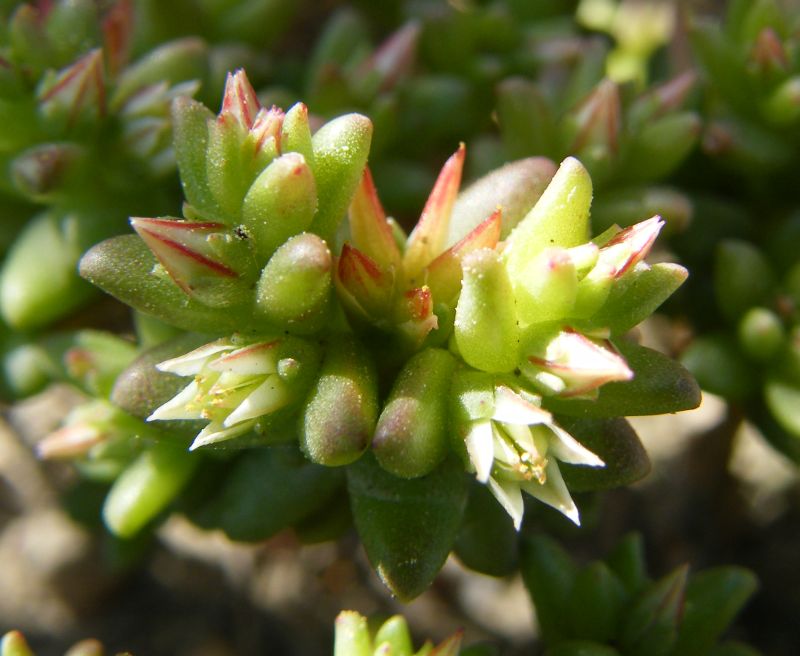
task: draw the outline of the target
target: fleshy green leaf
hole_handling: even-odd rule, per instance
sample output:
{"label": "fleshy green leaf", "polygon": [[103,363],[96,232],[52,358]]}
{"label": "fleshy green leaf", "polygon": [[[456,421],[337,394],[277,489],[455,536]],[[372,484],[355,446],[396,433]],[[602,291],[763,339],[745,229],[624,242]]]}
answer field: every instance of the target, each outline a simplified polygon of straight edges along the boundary
{"label": "fleshy green leaf", "polygon": [[709,652],[718,638],[728,626],[757,588],[757,580],[751,572],[742,568],[734,567],[721,567],[698,573],[692,577],[687,587],[684,614],[674,652],[683,656],[701,656]]}
{"label": "fleshy green leaf", "polygon": [[356,526],[372,565],[386,586],[402,601],[409,601],[420,594],[429,586],[444,563],[455,541],[466,503],[467,478],[460,463],[453,459],[445,461],[437,470],[424,477],[407,480],[396,478],[382,469],[368,454],[348,469],[348,484]]}
{"label": "fleshy green leaf", "polygon": [[507,240],[504,256],[511,279],[523,275],[529,260],[546,248],[556,246],[568,248],[585,243],[589,237],[589,212],[592,196],[592,182],[584,166],[575,158],[566,158],[536,204],[512,231]]}
{"label": "fleshy green leaf", "polygon": [[373,435],[378,413],[378,400],[377,377],[372,361],[364,348],[349,336],[335,336],[329,340],[319,379],[309,395],[303,410],[299,433],[300,444],[307,457],[314,462],[330,466],[340,466],[353,462],[368,448]]}
{"label": "fleshy green leaf", "polygon": [[273,445],[267,448],[248,450],[229,467],[227,474],[207,503],[194,511],[191,516],[198,524],[207,528],[220,528],[234,541],[261,541],[302,520],[323,507],[341,484],[343,477],[340,471],[313,464],[305,460],[294,445],[281,446]]}
{"label": "fleshy green leaf", "polygon": [[253,319],[246,308],[238,307],[221,309],[208,307],[186,296],[167,276],[154,274],[152,269],[158,264],[151,251],[137,236],[128,235],[109,239],[91,248],[80,261],[80,273],[86,279],[120,300],[136,309],[182,329],[224,333],[246,330]]}
{"label": "fleshy green leaf", "polygon": [[383,468],[399,477],[412,478],[428,474],[442,462],[447,454],[449,439],[448,435],[447,408],[448,393],[457,361],[449,352],[441,349],[425,349],[411,358],[398,376],[376,426],[372,447],[376,458]]}
{"label": "fleshy green leaf", "polygon": [[351,199],[361,179],[369,150],[372,134],[372,124],[367,118],[358,114],[348,114],[328,122],[314,134],[312,141],[314,156],[313,172],[317,187],[319,206],[310,230],[328,241],[335,233],[346,212]]}
{"label": "fleshy green leaf", "polygon": [[538,535],[523,542],[521,569],[522,577],[534,603],[536,614],[543,638],[548,644],[555,644],[569,636],[569,618],[567,610],[567,601],[578,573],[576,567],[568,555],[555,541],[543,535]]}
{"label": "fleshy green leaf", "polygon": [[634,430],[625,419],[574,418],[563,415],[558,417],[558,422],[583,445],[606,463],[605,467],[584,467],[562,463],[558,465],[570,491],[576,492],[605,489],[629,485],[639,480],[650,472],[650,462],[646,452]]}
{"label": "fleshy green leaf", "polygon": [[518,559],[518,536],[510,516],[495,499],[485,485],[474,482],[470,486],[468,502],[463,521],[454,548],[455,554],[466,567],[491,576],[508,576],[516,570]]}
{"label": "fleshy green leaf", "polygon": [[589,322],[592,326],[610,328],[612,335],[620,335],[630,330],[652,314],[687,278],[688,272],[683,266],[671,263],[658,263],[651,266],[637,266],[614,283],[605,302],[597,312],[593,314]]}
{"label": "fleshy green leaf", "polygon": [[141,454],[115,481],[106,499],[103,509],[103,517],[107,527],[116,535],[123,538],[133,537],[148,523],[156,517],[175,497],[186,483],[194,470],[200,458],[187,452],[184,448],[165,443],[159,443]]}

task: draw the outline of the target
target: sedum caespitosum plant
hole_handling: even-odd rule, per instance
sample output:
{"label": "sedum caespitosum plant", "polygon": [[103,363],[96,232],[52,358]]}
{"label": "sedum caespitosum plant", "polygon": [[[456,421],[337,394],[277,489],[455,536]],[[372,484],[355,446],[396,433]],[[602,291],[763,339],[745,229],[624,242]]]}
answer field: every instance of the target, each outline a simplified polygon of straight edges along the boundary
{"label": "sedum caespitosum plant", "polygon": [[134,204],[149,212],[168,207],[174,202],[174,165],[169,107],[175,97],[194,94],[207,73],[207,48],[199,38],[187,38],[163,44],[131,62],[134,21],[132,4],[124,1],[101,4],[82,2],[22,3],[4,9],[0,39],[0,125],[0,160],[3,164],[0,186],[5,257],[0,288],[0,311],[4,320],[15,330],[36,330],[73,311],[95,292],[75,274],[78,259],[91,245],[124,229],[125,218]]}
{"label": "sedum caespitosum plant", "polygon": [[[23,635],[18,631],[9,631],[2,636],[0,643],[0,656],[35,656],[35,653],[28,644]],[[90,638],[78,642],[74,644],[65,652],[64,656],[103,656],[107,653],[100,641]],[[116,655],[119,656],[130,656],[127,652]]]}
{"label": "sedum caespitosum plant", "polygon": [[758,583],[752,573],[740,567],[719,567],[691,574],[685,564],[655,581],[648,573],[641,537],[630,535],[624,537],[607,558],[579,566],[555,541],[543,535],[535,535],[524,540],[520,570],[534,604],[547,656],[632,656],[638,654],[670,656],[698,656],[725,655],[756,656],[759,652],[739,642],[721,640],[732,621],[755,591]]}
{"label": "sedum caespitosum plant", "polygon": [[418,650],[414,649],[412,639],[405,619],[399,614],[371,627],[367,618],[354,611],[342,611],[336,618],[333,656],[456,656],[472,653],[479,654],[483,652],[461,649],[462,636],[460,632],[453,635],[436,646],[429,640]]}
{"label": "sedum caespitosum plant", "polygon": [[[504,79],[497,87],[497,116],[504,145],[509,156],[544,155],[558,160],[573,155],[584,162],[598,191],[592,219],[600,230],[616,223],[627,226],[651,214],[663,215],[670,233],[683,231],[692,214],[692,203],[683,190],[668,183],[669,178],[691,154],[699,138],[702,124],[698,113],[685,107],[697,77],[693,71],[687,71],[639,91],[606,77],[602,62],[609,56],[603,42],[587,41],[569,59],[560,65],[565,69],[555,80],[517,77]],[[592,56],[583,56],[587,48]]]}
{"label": "sedum caespitosum plant", "polygon": [[[724,19],[701,15],[694,18],[690,33],[693,52],[706,86],[705,110],[707,122],[703,138],[703,150],[722,169],[743,174],[749,178],[748,186],[754,190],[792,175],[797,159],[799,112],[800,74],[796,54],[798,45],[797,28],[797,13],[788,5],[770,0],[751,2],[737,0],[728,4]],[[785,187],[779,183],[776,188],[785,192]]]}
{"label": "sedum caespitosum plant", "polygon": [[145,314],[192,333],[145,352],[117,380],[110,399],[126,414],[148,422],[137,436],[143,451],[114,481],[104,508],[105,523],[119,535],[131,536],[157,518],[175,499],[200,526],[223,528],[233,539],[258,540],[290,525],[313,540],[336,532],[330,517],[352,517],[374,568],[394,593],[406,600],[425,590],[454,546],[476,565],[488,546],[480,532],[460,537],[462,526],[486,500],[469,489],[486,485],[510,519],[496,519],[511,535],[523,525],[524,491],[579,524],[579,512],[569,489],[590,490],[628,483],[647,472],[646,456],[623,415],[673,412],[698,403],[696,384],[675,362],[624,337],[683,282],[687,271],[675,264],[647,264],[644,260],[663,225],[658,216],[590,239],[591,178],[581,163],[570,157],[556,170],[546,161],[518,162],[491,174],[458,196],[465,151],[463,145],[445,164],[416,225],[408,236],[385,214],[366,165],[372,124],[357,113],[336,118],[311,133],[304,104],[287,110],[261,107],[243,71],[230,75],[218,116],[186,97],[174,102],[175,150],[186,197],[182,218],[132,218],[135,235],[114,238],[92,248],[81,261],[81,275]]}
{"label": "sedum caespitosum plant", "polygon": [[694,374],[704,389],[724,397],[741,416],[751,420],[776,447],[796,462],[800,459],[800,301],[800,268],[792,245],[798,232],[797,216],[786,219],[764,247],[743,240],[729,239],[720,243],[715,252],[714,281],[715,300],[722,320],[714,329],[697,336],[683,355],[683,362]]}

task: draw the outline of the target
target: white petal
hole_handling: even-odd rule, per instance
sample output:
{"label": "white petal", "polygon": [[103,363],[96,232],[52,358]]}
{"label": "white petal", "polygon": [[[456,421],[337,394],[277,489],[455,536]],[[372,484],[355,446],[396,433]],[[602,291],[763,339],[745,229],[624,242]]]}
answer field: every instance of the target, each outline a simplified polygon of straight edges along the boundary
{"label": "white petal", "polygon": [[150,416],[147,417],[146,421],[159,420],[190,419],[201,419],[201,411],[199,407],[193,410],[187,410],[187,404],[194,400],[199,392],[199,387],[196,381],[193,381],[175,396],[152,412]]}
{"label": "white petal", "polygon": [[519,484],[515,482],[505,481],[498,481],[493,478],[489,478],[488,484],[490,491],[501,505],[512,518],[516,531],[520,530],[524,512],[524,503],[520,489]]}
{"label": "white petal", "polygon": [[490,420],[480,420],[475,422],[467,435],[465,442],[469,458],[476,470],[477,478],[480,482],[485,483],[489,480],[494,457],[493,438],[493,432]]}
{"label": "white petal", "polygon": [[223,340],[219,340],[200,347],[182,356],[167,360],[156,365],[156,367],[159,371],[173,373],[182,376],[196,375],[210,357],[222,351],[230,350],[232,346]]}
{"label": "white petal", "polygon": [[499,385],[495,390],[495,405],[492,419],[506,424],[529,425],[548,423],[553,422],[550,413],[532,404],[508,387]]}
{"label": "white petal", "polygon": [[235,350],[216,359],[209,364],[209,368],[216,371],[227,372],[243,375],[263,375],[277,372],[277,347],[280,342],[276,341],[263,342]]}
{"label": "white petal", "polygon": [[225,419],[224,426],[229,427],[241,422],[260,417],[268,414],[288,404],[293,398],[289,390],[277,376],[269,376],[266,380],[242,401]]}
{"label": "white petal", "polygon": [[475,389],[464,392],[458,395],[459,402],[465,410],[468,417],[472,420],[486,419],[490,417],[494,406],[494,395],[490,388],[485,389]]}
{"label": "white petal", "polygon": [[582,445],[570,434],[562,428],[554,424],[549,426],[554,436],[549,441],[549,451],[559,460],[571,464],[582,465],[594,467],[604,467],[605,463],[595,454]]}
{"label": "white petal", "polygon": [[543,485],[535,481],[522,482],[522,489],[544,503],[554,508],[563,514],[580,527],[579,512],[568,490],[555,460],[551,460],[545,469],[546,481]]}
{"label": "white petal", "polygon": [[213,422],[207,425],[197,436],[189,448],[190,451],[211,444],[227,440],[247,432],[253,427],[255,421],[243,422],[231,427],[225,428],[220,422]]}

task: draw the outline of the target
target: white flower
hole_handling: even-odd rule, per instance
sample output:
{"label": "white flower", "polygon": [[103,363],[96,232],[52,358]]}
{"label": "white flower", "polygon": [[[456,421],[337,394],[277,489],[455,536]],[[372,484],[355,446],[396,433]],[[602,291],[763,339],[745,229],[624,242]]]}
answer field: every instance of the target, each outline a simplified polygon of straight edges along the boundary
{"label": "white flower", "polygon": [[247,432],[254,426],[258,418],[278,410],[294,400],[294,394],[284,379],[285,372],[296,369],[297,362],[291,358],[279,358],[280,339],[264,341],[240,347],[227,340],[222,339],[203,346],[187,354],[156,365],[159,370],[183,376],[193,376],[194,380],[174,397],[155,410],[147,420],[204,419],[210,423],[197,435],[189,449],[196,448],[232,438]]}
{"label": "white flower", "polygon": [[516,529],[520,529],[524,509],[522,495],[523,491],[558,510],[579,525],[579,512],[567,488],[559,469],[558,462],[602,468],[605,464],[599,457],[584,447],[554,421],[552,415],[538,406],[538,397],[513,390],[505,385],[497,385],[492,390],[480,389],[462,392],[459,402],[471,419],[465,439],[467,453],[478,480],[488,485],[491,492],[512,518]]}

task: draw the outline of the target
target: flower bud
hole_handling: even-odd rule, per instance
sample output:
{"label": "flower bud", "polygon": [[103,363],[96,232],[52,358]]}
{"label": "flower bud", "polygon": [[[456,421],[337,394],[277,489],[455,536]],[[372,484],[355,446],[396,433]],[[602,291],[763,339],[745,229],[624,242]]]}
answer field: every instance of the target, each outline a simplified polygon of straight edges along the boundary
{"label": "flower bud", "polygon": [[286,113],[283,119],[280,138],[282,152],[296,152],[303,156],[313,171],[315,165],[314,154],[312,146],[312,139],[308,117],[308,109],[304,103],[296,103]]}
{"label": "flower bud", "polygon": [[605,79],[600,81],[585,100],[566,117],[567,132],[571,139],[571,145],[567,148],[568,152],[577,153],[589,161],[600,159],[607,159],[619,150],[620,124],[620,99],[618,86],[610,80]]}
{"label": "flower bud", "polygon": [[372,362],[366,351],[350,336],[334,336],[329,342],[318,382],[306,401],[299,427],[301,448],[312,462],[329,466],[345,465],[357,460],[370,444],[378,414],[377,376]]}
{"label": "flower bud", "polygon": [[194,222],[163,218],[131,218],[131,225],[156,256],[174,281],[184,293],[211,307],[225,307],[242,301],[242,297],[248,293],[247,284],[244,280],[247,266],[247,248],[236,235],[226,233],[226,225],[210,222]]}
{"label": "flower bud", "polygon": [[594,396],[598,388],[608,382],[630,380],[634,375],[623,358],[618,354],[610,342],[595,340],[566,327],[555,334],[533,332],[523,345],[522,350],[526,358],[522,367],[522,373],[546,394],[552,394],[568,397]]}
{"label": "flower bud", "polygon": [[22,153],[11,161],[10,170],[15,187],[23,194],[36,201],[51,200],[74,180],[86,161],[85,150],[81,145],[70,143],[49,143],[34,147]]}
{"label": "flower bud", "polygon": [[404,478],[413,478],[426,475],[438,466],[447,454],[448,449],[447,398],[457,360],[448,352],[440,349],[429,348],[418,353],[410,359],[396,379],[389,397],[380,415],[372,444],[373,451],[380,465],[389,472]]}
{"label": "flower bud", "polygon": [[358,95],[366,100],[374,98],[378,93],[386,92],[394,87],[403,76],[407,74],[412,65],[420,32],[420,26],[415,20],[407,23],[387,38],[373,54],[369,59],[362,63],[355,77]]}
{"label": "flower bud", "polygon": [[403,258],[404,276],[409,285],[417,285],[422,282],[420,274],[444,248],[451,212],[460,184],[466,151],[463,142],[456,153],[451,156],[442,168],[426,203],[418,222],[408,238],[406,249]]}
{"label": "flower bud", "polygon": [[68,127],[72,127],[80,120],[86,119],[91,120],[104,116],[106,112],[106,89],[104,77],[102,49],[94,49],[50,79],[45,79],[39,91],[40,109],[48,120],[64,123]]}
{"label": "flower bud", "polygon": [[332,258],[326,242],[311,233],[304,233],[288,239],[272,256],[261,274],[256,291],[256,308],[268,322],[284,326],[289,330],[306,334],[320,329],[328,315],[330,303]]}
{"label": "flower bud", "polygon": [[366,255],[346,242],[338,259],[335,274],[335,282],[341,300],[346,309],[361,320],[383,320],[390,313],[395,289],[395,275],[393,271],[382,268]]}
{"label": "flower bud", "polygon": [[348,215],[350,232],[353,245],[373,261],[384,269],[399,268],[401,261],[401,254],[391,227],[378,197],[370,170],[365,167],[362,179],[351,202]]}
{"label": "flower bud", "polygon": [[501,211],[497,209],[461,240],[436,258],[427,268],[427,282],[433,297],[439,303],[452,304],[460,293],[462,270],[461,262],[468,253],[484,248],[493,249],[498,245],[502,224]]}
{"label": "flower bud", "polygon": [[462,290],[457,304],[454,328],[455,340],[462,358],[473,367],[489,372],[505,372],[513,370],[517,363],[519,343],[519,329],[511,283],[497,252],[487,249],[480,249],[469,254],[463,259],[462,266],[463,271]]}
{"label": "flower bud", "polygon": [[311,223],[317,208],[317,192],[313,174],[302,155],[295,153],[288,153],[272,161],[256,179],[247,191],[242,207],[242,222],[261,261],[266,261],[282,243],[291,237],[305,230]]}

